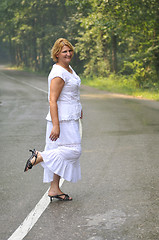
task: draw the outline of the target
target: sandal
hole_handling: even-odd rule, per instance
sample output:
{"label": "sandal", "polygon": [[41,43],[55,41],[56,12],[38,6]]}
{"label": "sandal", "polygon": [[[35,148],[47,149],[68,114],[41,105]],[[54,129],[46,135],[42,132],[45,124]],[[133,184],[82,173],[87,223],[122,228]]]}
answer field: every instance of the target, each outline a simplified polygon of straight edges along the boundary
{"label": "sandal", "polygon": [[[73,198],[70,199],[69,195],[65,194],[61,194],[59,195],[51,196],[49,195],[51,203],[53,201],[51,200],[55,198],[61,201],[71,201],[72,199]],[[66,196],[64,198],[60,197],[62,196]]]}
{"label": "sandal", "polygon": [[[33,153],[32,154],[28,160],[27,161],[26,165],[24,169],[24,172],[28,170],[26,169],[31,169],[36,162],[38,153],[37,151],[37,154],[35,148],[34,150],[28,150]],[[35,160],[33,164],[31,162],[31,158],[32,160],[34,156],[35,158]]]}

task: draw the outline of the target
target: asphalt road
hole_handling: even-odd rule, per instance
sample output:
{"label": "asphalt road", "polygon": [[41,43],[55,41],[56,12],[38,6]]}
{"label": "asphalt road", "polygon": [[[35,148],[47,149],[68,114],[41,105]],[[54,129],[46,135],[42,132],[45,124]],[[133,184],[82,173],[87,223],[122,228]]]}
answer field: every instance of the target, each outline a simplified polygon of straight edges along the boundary
{"label": "asphalt road", "polygon": [[[64,202],[54,201],[50,204],[24,240],[60,240],[64,239],[71,240],[136,240],[140,239],[147,240],[159,240],[159,102],[137,99],[126,96],[111,94],[91,88],[82,86],[81,91],[81,99],[84,113],[82,146],[83,152],[81,158],[82,180],[75,184],[64,182],[61,189],[73,197],[73,202]],[[47,190],[49,185],[42,183],[43,170],[39,165],[27,173],[23,172],[25,163],[29,155],[28,149],[33,148],[43,150],[45,143],[45,128],[46,124],[45,117],[48,111],[47,94],[47,78],[28,73],[8,70],[0,68],[0,127],[1,139],[0,150],[1,154],[0,179],[1,196],[0,201],[1,210],[0,219],[0,239],[7,240],[22,222]]]}

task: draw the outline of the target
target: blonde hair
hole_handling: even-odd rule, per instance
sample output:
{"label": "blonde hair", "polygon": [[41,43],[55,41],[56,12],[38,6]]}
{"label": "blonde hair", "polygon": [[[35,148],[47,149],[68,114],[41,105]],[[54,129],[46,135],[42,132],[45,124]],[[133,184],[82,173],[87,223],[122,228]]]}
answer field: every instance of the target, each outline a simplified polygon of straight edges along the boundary
{"label": "blonde hair", "polygon": [[67,39],[63,38],[58,38],[60,39],[57,39],[53,46],[51,50],[51,58],[56,62],[58,61],[58,57],[57,56],[61,51],[63,47],[64,46],[68,46],[73,52],[74,55],[74,47],[72,45]]}

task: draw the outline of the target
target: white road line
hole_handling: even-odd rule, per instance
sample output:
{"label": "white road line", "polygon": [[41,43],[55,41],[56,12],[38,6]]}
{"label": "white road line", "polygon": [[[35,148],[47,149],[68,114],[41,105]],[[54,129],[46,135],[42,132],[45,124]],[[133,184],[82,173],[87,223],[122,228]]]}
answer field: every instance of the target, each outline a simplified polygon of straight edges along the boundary
{"label": "white road line", "polygon": [[40,88],[28,83],[28,82],[21,81],[17,79],[2,72],[1,73],[1,74],[9,79],[13,80],[17,80],[16,81],[24,84],[31,87],[32,88],[36,89],[37,90],[45,93],[48,94],[48,92]]}
{"label": "white road line", "polygon": [[33,85],[26,82],[22,81],[22,83],[31,87],[35,89],[48,94],[48,92],[40,88],[36,87]]}
{"label": "white road line", "polygon": [[[37,204],[34,209],[33,209],[25,219],[23,222],[10,237],[8,240],[22,240],[28,233],[32,228],[36,222],[37,222],[39,218],[48,206],[50,202],[50,200],[48,196],[48,189],[41,199]],[[64,179],[61,179],[60,182],[60,187],[61,187],[64,181]]]}

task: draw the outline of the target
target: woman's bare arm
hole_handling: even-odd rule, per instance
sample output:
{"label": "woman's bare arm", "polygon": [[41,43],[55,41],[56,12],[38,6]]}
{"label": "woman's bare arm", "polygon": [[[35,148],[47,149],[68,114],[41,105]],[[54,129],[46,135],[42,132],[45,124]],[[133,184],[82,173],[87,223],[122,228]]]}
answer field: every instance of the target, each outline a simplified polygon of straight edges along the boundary
{"label": "woman's bare arm", "polygon": [[53,128],[50,135],[50,139],[53,141],[56,141],[60,134],[60,129],[58,115],[58,110],[57,101],[59,97],[65,83],[64,82],[60,77],[55,77],[57,78],[52,79],[50,86],[50,97],[49,101],[50,105],[50,112],[53,125]]}

